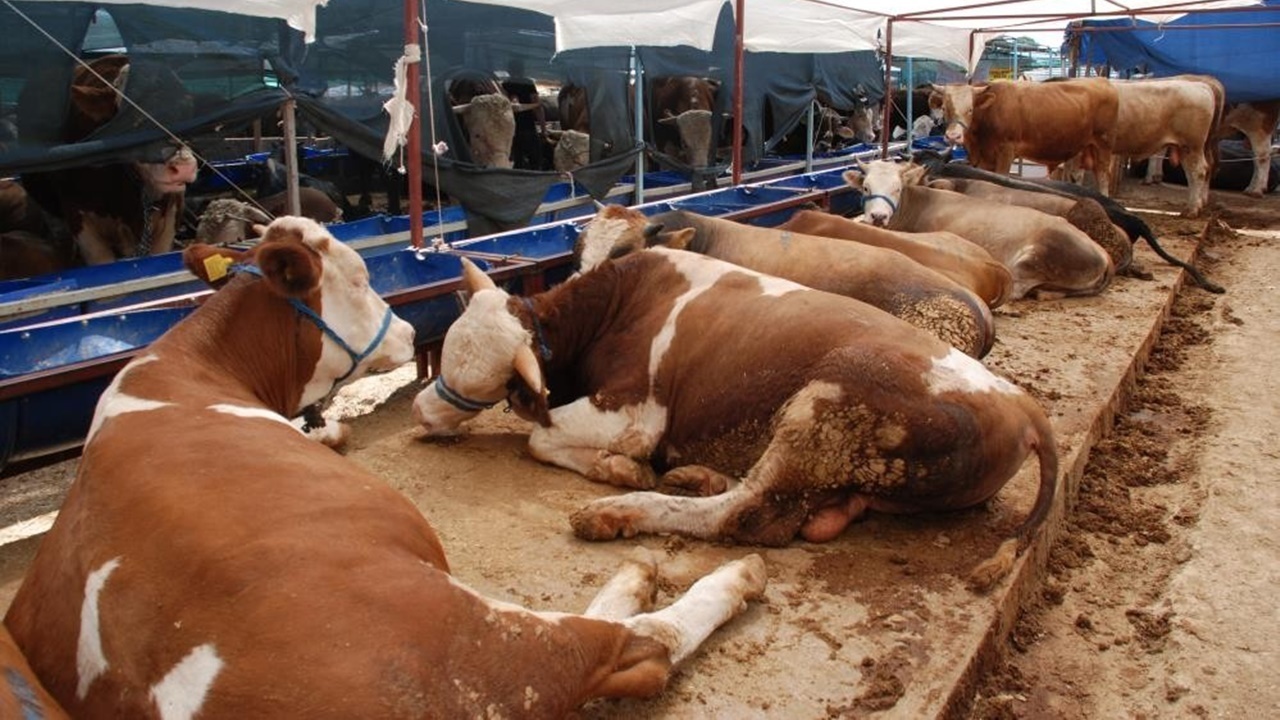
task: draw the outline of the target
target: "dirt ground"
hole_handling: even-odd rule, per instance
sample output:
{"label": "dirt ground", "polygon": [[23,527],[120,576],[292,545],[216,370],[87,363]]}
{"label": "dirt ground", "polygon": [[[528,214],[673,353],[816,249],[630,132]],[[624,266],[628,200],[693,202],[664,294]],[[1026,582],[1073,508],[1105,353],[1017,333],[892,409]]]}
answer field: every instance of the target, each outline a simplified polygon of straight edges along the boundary
{"label": "dirt ground", "polygon": [[[1279,234],[1270,238],[1236,233],[1236,229],[1280,231],[1280,196],[1259,201],[1214,191],[1219,217],[1201,247],[1200,265],[1229,292],[1216,296],[1190,286],[1181,291],[1134,397],[1087,465],[1076,504],[1052,552],[1047,576],[1022,611],[997,666],[959,706],[972,718],[1248,718],[1280,715],[1280,689],[1273,675],[1280,632],[1272,591],[1277,587],[1276,494],[1269,489],[1276,467],[1275,338],[1280,336]],[[995,501],[973,511],[923,518],[870,517],[824,547],[801,543],[765,553],[771,576],[768,597],[719,633],[677,673],[664,697],[646,702],[601,702],[584,709],[585,718],[914,718],[936,713],[973,649],[966,644],[992,622],[994,600],[970,596],[961,583],[966,569],[997,546],[1030,505],[1035,475],[1024,472]],[[633,543],[661,554],[665,603],[701,574],[746,550],[667,537],[596,545],[573,540],[566,529],[569,511],[612,491],[532,460],[524,447],[528,425],[496,408],[477,417],[470,436],[453,441],[423,441],[408,415],[409,402],[420,386],[409,368],[358,383],[341,394],[327,415],[348,420],[354,429],[349,455],[413,499],[439,532],[457,577],[493,596],[543,610],[580,610]],[[1015,303],[997,311],[999,341],[987,364],[1030,390],[1051,412],[1064,454],[1080,446],[1097,395],[1111,393],[1101,375],[1122,364],[1142,342],[1129,338],[1152,307],[1163,307],[1174,274],[1149,252],[1138,253],[1155,280],[1121,279],[1099,298]],[[55,509],[75,469],[72,461],[0,481],[0,526]],[[38,537],[0,549],[0,607],[7,605]],[[1176,211],[1186,188],[1129,186],[1121,199],[1133,207]],[[1199,239],[1207,222],[1151,213],[1149,220],[1171,247]]]}
{"label": "dirt ground", "polygon": [[[1214,191],[1220,222],[1201,247],[1203,269],[1229,291],[1215,296],[1190,287],[1181,291],[1128,410],[1119,416],[1112,434],[1093,451],[1065,532],[1052,550],[1048,576],[1036,601],[1024,607],[1008,643],[1006,659],[977,694],[970,718],[1255,718],[1280,716],[1280,684],[1274,675],[1280,643],[1280,615],[1273,595],[1280,584],[1280,511],[1274,486],[1277,467],[1276,338],[1280,336],[1280,202],[1273,196],[1261,201]],[[1132,185],[1122,199],[1132,207],[1175,209],[1181,193]],[[1161,236],[1191,232],[1204,225],[1176,218],[1154,220]]]}

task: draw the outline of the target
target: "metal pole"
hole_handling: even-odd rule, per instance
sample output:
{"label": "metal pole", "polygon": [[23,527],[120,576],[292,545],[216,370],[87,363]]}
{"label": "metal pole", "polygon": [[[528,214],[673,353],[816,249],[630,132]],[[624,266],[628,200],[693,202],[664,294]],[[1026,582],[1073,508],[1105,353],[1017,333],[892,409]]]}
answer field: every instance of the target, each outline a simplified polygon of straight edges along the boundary
{"label": "metal pole", "polygon": [[[636,47],[632,46],[630,50],[630,68],[634,91],[635,104],[634,109],[634,133],[637,141],[643,143],[644,139],[644,98],[643,69]],[[646,170],[645,152],[642,147],[637,155],[635,177],[635,204],[640,204],[644,202],[645,187],[644,178]]]}
{"label": "metal pole", "polygon": [[282,108],[285,160],[287,175],[286,183],[287,199],[286,210],[287,214],[295,216],[300,215],[299,172],[296,130],[296,100],[291,96],[285,100]]}
{"label": "metal pole", "polygon": [[735,47],[735,58],[734,95],[732,171],[732,184],[736,186],[741,183],[742,173],[743,128],[742,130],[743,112],[745,36],[745,0],[736,0]]}
{"label": "metal pole", "polygon": [[891,110],[893,94],[892,75],[892,38],[893,18],[888,18],[886,23],[885,36],[884,70],[885,74],[885,101],[883,105],[882,122],[882,140],[881,159],[887,159],[889,155],[890,136],[892,132],[891,123]]}
{"label": "metal pole", "polygon": [[422,167],[420,94],[421,58],[419,22],[415,0],[405,0],[403,15],[405,49],[414,48],[418,55],[406,68],[406,101],[415,109],[407,135],[406,152],[408,156],[407,169],[410,238],[413,247],[422,247],[424,234],[422,180]]}
{"label": "metal pole", "polygon": [[906,93],[906,112],[905,116],[907,123],[907,134],[909,143],[914,140],[914,93],[916,84],[914,80],[913,63],[913,58],[909,57],[906,60],[906,75],[907,79],[905,83]]}
{"label": "metal pole", "polygon": [[815,111],[816,99],[809,103],[807,110],[806,121],[807,128],[806,141],[805,172],[809,173],[813,171],[814,136],[815,132]]}

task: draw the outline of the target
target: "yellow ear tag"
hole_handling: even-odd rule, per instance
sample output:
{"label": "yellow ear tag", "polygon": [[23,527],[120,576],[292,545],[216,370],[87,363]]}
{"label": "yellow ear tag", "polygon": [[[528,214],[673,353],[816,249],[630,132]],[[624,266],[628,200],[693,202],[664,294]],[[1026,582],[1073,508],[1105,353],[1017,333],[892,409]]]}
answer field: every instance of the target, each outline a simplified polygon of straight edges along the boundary
{"label": "yellow ear tag", "polygon": [[203,262],[208,282],[215,282],[226,276],[228,268],[235,262],[230,258],[219,254],[215,254],[207,257]]}

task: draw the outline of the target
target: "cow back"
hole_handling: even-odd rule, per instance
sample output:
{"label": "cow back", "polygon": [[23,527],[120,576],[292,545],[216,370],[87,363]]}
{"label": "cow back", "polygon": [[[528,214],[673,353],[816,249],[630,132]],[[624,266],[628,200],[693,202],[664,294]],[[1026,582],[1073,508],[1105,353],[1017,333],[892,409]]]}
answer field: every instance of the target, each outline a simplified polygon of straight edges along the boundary
{"label": "cow back", "polygon": [[969,151],[974,165],[985,168],[992,164],[999,146],[1011,146],[1012,155],[1048,164],[1060,164],[1092,147],[1104,147],[1109,151],[1113,144],[1118,102],[1117,93],[1106,79],[1091,78],[1048,83],[994,82],[987,87],[982,100],[975,102],[972,126],[966,131],[973,137]]}

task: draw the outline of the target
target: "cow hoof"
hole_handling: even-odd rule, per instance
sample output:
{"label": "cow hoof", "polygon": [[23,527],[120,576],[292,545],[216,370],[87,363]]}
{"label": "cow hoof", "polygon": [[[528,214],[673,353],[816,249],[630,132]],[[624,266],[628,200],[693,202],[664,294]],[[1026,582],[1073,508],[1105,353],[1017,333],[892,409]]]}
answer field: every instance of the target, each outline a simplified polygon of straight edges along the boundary
{"label": "cow hoof", "polygon": [[643,490],[652,490],[657,484],[657,478],[651,467],[645,463],[624,455],[614,454],[602,454],[588,474],[589,479],[615,486]]}
{"label": "cow hoof", "polygon": [[1260,199],[1264,196],[1264,192],[1253,190],[1246,190],[1243,194],[1249,197]]}
{"label": "cow hoof", "polygon": [[607,509],[596,509],[589,506],[571,515],[570,522],[574,535],[581,539],[595,541],[602,541],[634,537],[637,532],[628,513]]}
{"label": "cow hoof", "polygon": [[730,480],[724,475],[704,466],[690,465],[673,469],[662,476],[656,490],[665,494],[695,497],[706,497],[723,493],[729,488]]}

